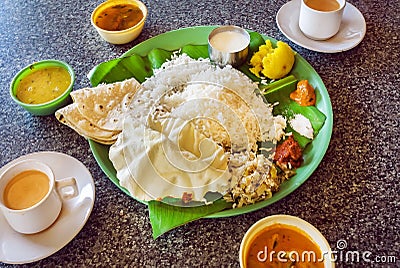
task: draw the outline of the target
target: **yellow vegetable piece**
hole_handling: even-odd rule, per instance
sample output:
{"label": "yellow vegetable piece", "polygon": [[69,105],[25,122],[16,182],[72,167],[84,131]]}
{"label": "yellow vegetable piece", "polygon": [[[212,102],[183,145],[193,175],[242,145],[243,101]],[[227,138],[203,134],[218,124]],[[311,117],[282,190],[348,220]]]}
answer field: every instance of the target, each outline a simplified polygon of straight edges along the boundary
{"label": "yellow vegetable piece", "polygon": [[268,78],[273,79],[279,79],[287,75],[291,70],[293,66],[295,59],[295,54],[288,44],[284,42],[280,41],[277,42],[277,47],[273,48],[270,40],[266,40],[266,44],[259,47],[259,51],[255,53],[250,60],[250,65],[253,66],[250,70],[252,73],[259,77],[262,75]]}

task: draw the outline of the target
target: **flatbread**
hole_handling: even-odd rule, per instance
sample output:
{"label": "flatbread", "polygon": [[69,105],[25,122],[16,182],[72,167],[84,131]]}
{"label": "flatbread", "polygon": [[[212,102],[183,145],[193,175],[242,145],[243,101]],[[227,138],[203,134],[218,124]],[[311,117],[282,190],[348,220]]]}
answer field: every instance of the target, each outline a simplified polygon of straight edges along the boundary
{"label": "flatbread", "polygon": [[74,102],[76,103],[79,113],[91,123],[101,129],[115,131],[121,131],[123,122],[124,115],[129,109],[129,105],[134,95],[140,86],[140,84],[136,79],[132,78],[124,81],[111,84],[102,84],[93,88],[85,88],[71,92],[71,96]]}
{"label": "flatbread", "polygon": [[60,109],[55,112],[56,118],[62,123],[68,126],[74,130],[79,134],[85,137],[85,138],[89,138],[103,144],[111,144],[115,142],[120,132],[121,131],[113,131],[101,129],[91,123],[79,113],[76,103],[73,103]]}

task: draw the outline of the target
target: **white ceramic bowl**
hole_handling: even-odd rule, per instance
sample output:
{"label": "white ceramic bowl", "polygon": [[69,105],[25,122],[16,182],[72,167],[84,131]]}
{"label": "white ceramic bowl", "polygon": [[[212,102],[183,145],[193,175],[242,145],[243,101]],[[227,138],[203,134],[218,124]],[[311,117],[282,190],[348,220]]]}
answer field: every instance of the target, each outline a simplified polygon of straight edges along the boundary
{"label": "white ceramic bowl", "polygon": [[[114,44],[124,44],[132,41],[142,32],[148,13],[147,8],[141,1],[135,0],[108,0],[98,5],[92,13],[91,18],[91,23],[96,30],[103,39],[108,42]],[[136,6],[141,10],[143,14],[143,18],[136,24],[130,28],[124,30],[114,31],[106,30],[99,27],[95,22],[95,20],[100,13],[106,9],[117,5],[121,5],[123,4],[132,4]]]}
{"label": "white ceramic bowl", "polygon": [[332,252],[329,244],[322,234],[315,227],[309,223],[299,218],[294,216],[284,215],[272,215],[274,216],[269,216],[260,220],[251,226],[246,233],[243,238],[240,246],[239,257],[240,263],[240,267],[245,268],[245,256],[249,248],[254,237],[261,231],[267,227],[276,224],[280,224],[289,225],[301,230],[309,236],[319,247],[324,256],[327,256],[324,261],[324,268],[334,268],[335,264],[330,257],[332,256]]}

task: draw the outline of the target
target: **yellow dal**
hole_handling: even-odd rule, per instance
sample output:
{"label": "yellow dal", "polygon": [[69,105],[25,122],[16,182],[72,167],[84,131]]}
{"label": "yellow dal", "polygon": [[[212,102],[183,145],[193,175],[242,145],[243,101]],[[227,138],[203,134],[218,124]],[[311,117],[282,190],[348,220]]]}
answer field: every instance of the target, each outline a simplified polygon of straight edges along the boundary
{"label": "yellow dal", "polygon": [[17,98],[21,101],[28,104],[38,104],[45,103],[54,99],[58,97],[64,93],[68,88],[71,82],[71,78],[69,72],[63,68],[59,67],[50,67],[37,70],[33,72],[27,76],[21,79],[17,87]]}

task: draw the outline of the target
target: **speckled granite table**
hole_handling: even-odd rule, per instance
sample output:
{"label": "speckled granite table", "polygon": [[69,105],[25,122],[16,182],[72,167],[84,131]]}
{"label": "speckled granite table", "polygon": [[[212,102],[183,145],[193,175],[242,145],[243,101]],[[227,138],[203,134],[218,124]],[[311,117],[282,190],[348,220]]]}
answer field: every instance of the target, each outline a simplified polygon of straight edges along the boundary
{"label": "speckled granite table", "polygon": [[[96,198],[92,214],[81,232],[66,246],[46,259],[27,265],[41,267],[67,266],[194,267],[238,267],[238,252],[241,239],[245,232],[254,222],[268,215],[283,213],[298,216],[317,226],[336,250],[338,240],[346,239],[348,250],[360,252],[370,251],[373,257],[396,256],[397,263],[374,264],[361,261],[357,263],[338,262],[337,267],[400,267],[400,198],[399,123],[400,119],[399,66],[400,55],[399,42],[399,1],[351,1],[364,15],[367,25],[367,34],[360,45],[348,51],[335,54],[318,53],[303,48],[287,40],[275,24],[275,14],[285,1],[197,1],[145,1],[149,10],[149,16],[143,32],[138,39],[127,45],[115,46],[102,41],[90,24],[90,13],[100,1],[66,0],[62,1],[40,0],[2,0],[0,10],[0,167],[23,154],[39,151],[55,151],[68,154],[80,160],[92,173],[96,188]],[[287,42],[311,64],[321,76],[329,92],[334,112],[334,124],[331,142],[324,159],[310,178],[294,192],[277,203],[255,212],[230,218],[200,220],[175,229],[156,240],[152,239],[147,208],[121,192],[105,175],[97,164],[86,141],[68,128],[58,123],[54,117],[34,117],[12,102],[8,92],[10,82],[18,70],[34,61],[50,58],[63,60],[71,64],[76,73],[75,89],[88,86],[87,72],[96,64],[119,56],[133,46],[146,39],[167,31],[189,26],[214,24],[233,24],[257,31]],[[3,268],[9,265],[0,263]]]}

